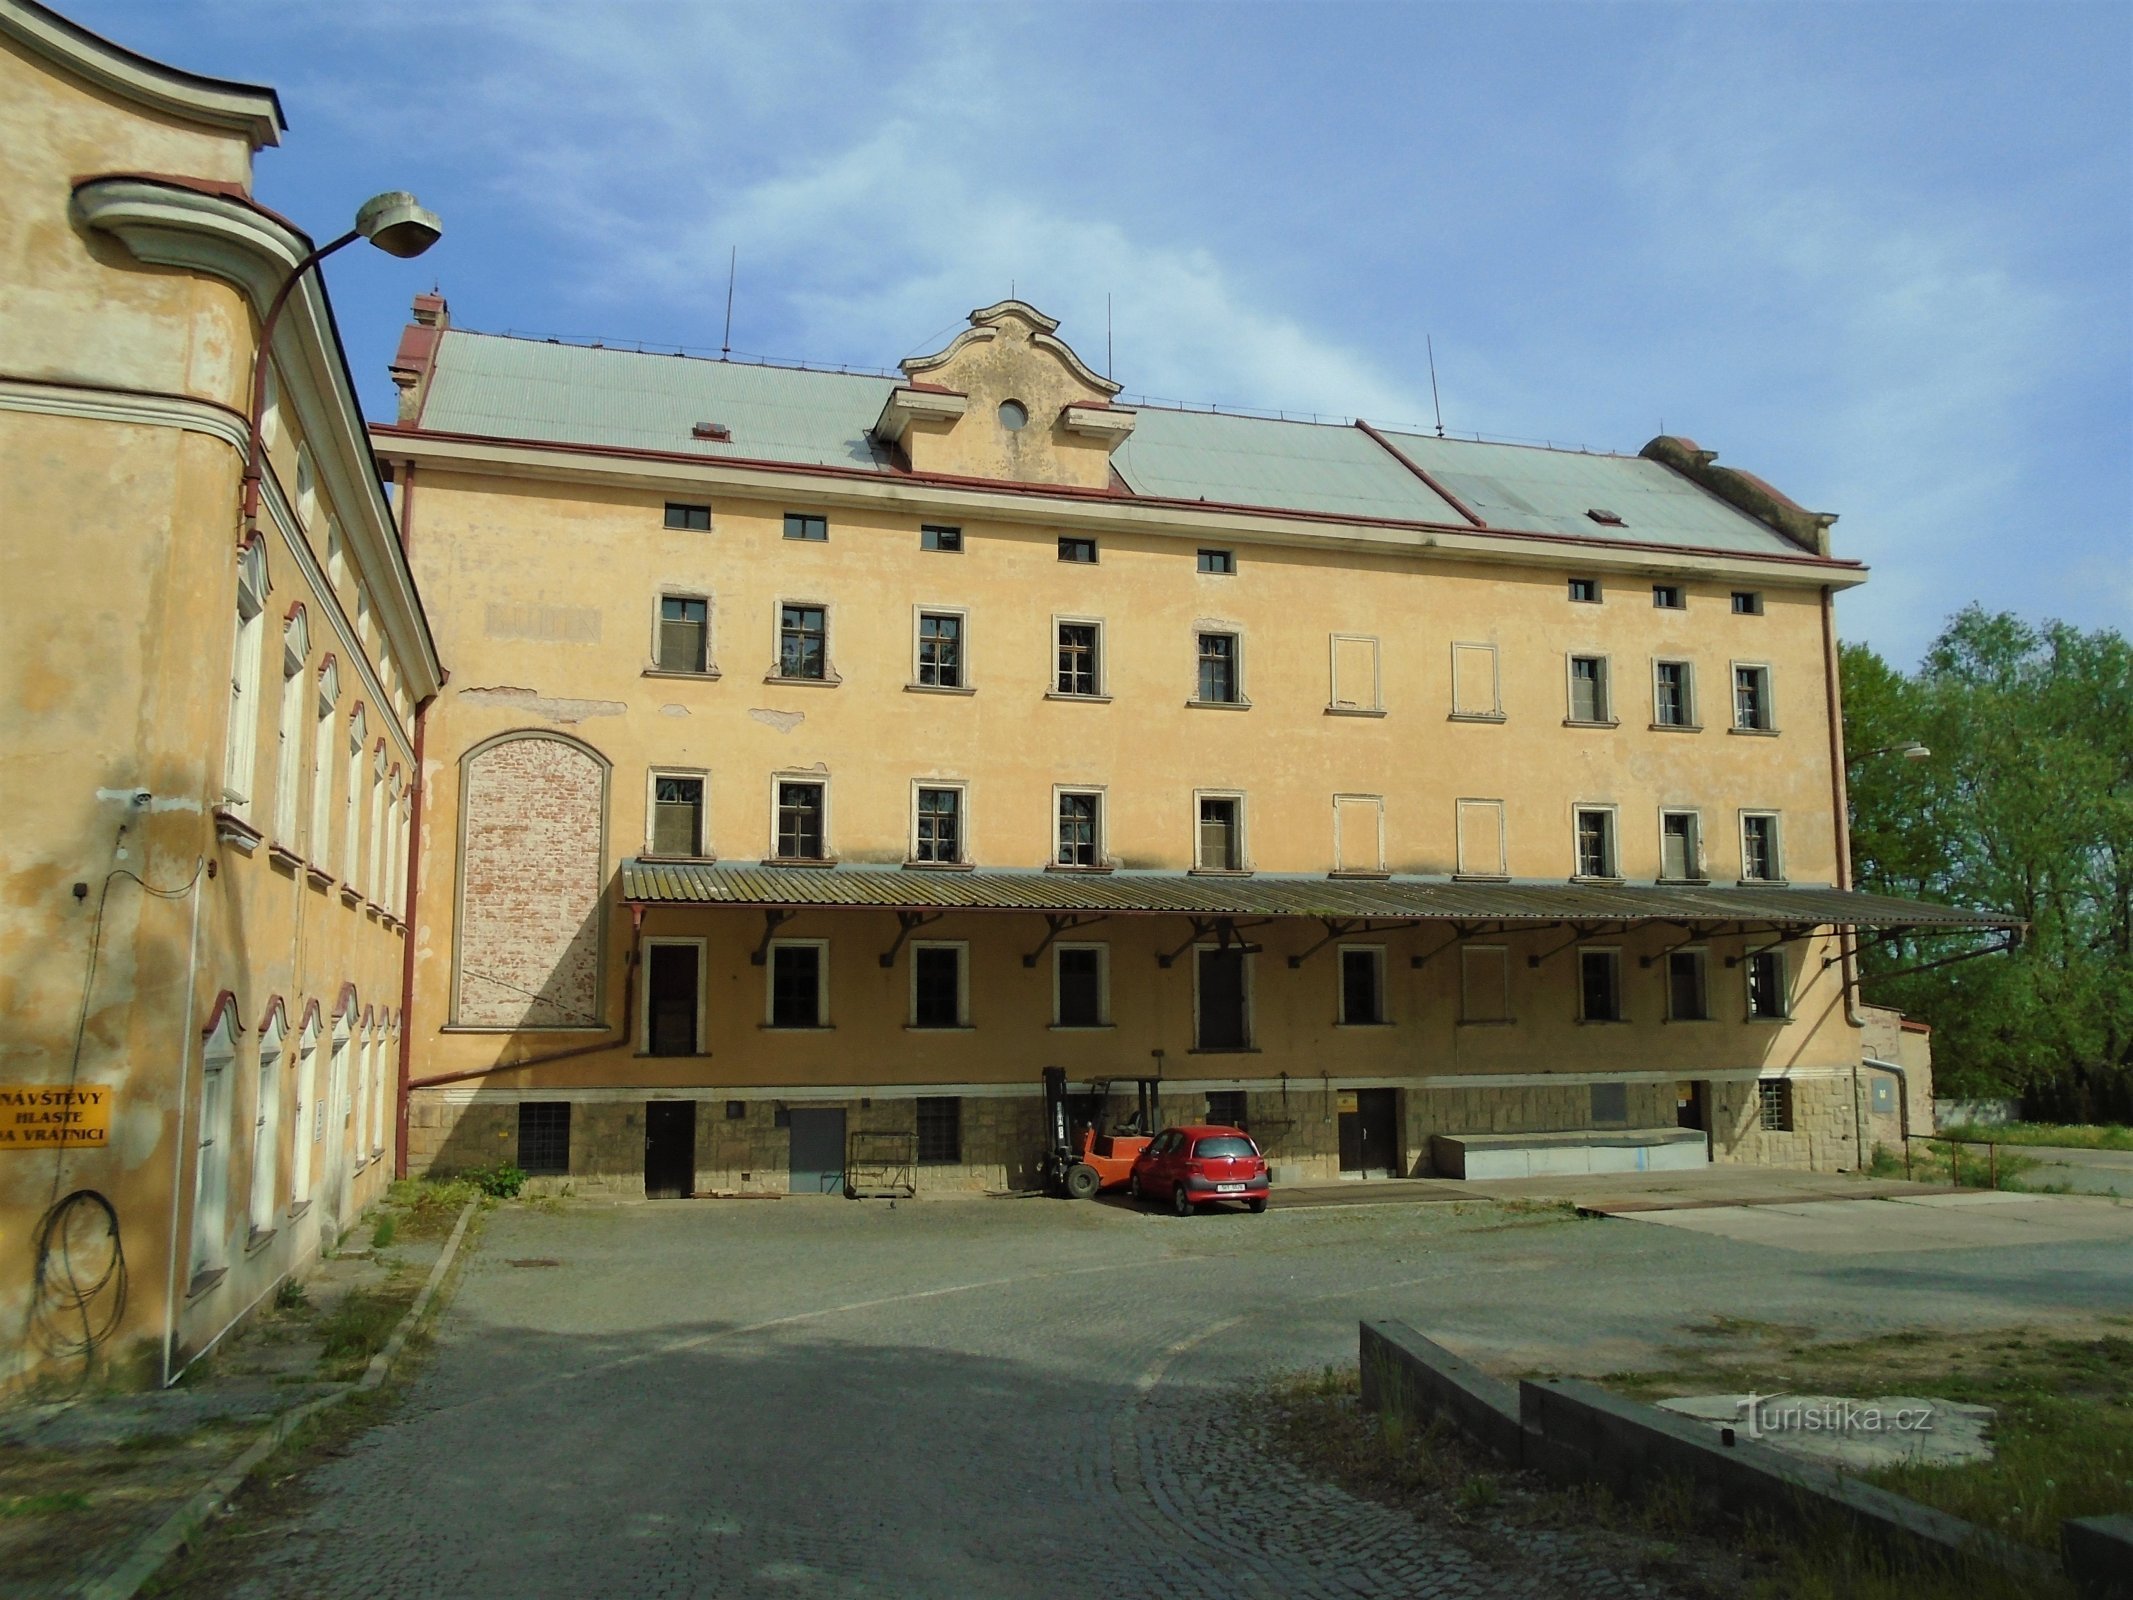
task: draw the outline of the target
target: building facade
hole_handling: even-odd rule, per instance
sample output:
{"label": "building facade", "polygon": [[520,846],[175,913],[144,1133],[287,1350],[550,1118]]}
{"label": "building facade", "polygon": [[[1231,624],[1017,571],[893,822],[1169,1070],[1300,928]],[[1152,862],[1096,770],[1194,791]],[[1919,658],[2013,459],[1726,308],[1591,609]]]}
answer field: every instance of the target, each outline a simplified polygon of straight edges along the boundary
{"label": "building facade", "polygon": [[0,605],[0,763],[9,825],[0,837],[0,1294],[0,1386],[85,1372],[167,1382],[335,1238],[389,1177],[402,1022],[415,709],[442,680],[320,282],[311,274],[291,297],[270,350],[260,509],[247,518],[242,494],[261,315],[312,242],[251,199],[252,160],[283,128],[271,90],[197,77],[132,54],[25,0],[0,0],[0,143],[8,152],[0,217],[0,506],[10,570]]}
{"label": "building facade", "polygon": [[1040,1071],[1060,1065],[1075,1090],[1158,1077],[1164,1115],[1247,1124],[1285,1176],[1604,1169],[1735,1160],[1849,1168],[1873,1139],[1843,931],[1954,915],[1849,893],[1831,598],[1864,573],[1829,550],[1829,523],[1678,438],[1610,457],[1124,404],[1031,305],[985,307],[946,349],[875,378],[476,335],[424,296],[394,362],[402,415],[374,432],[454,682],[427,711],[406,1157],[417,1172],[513,1159],[545,1181],[636,1194],[812,1190],[907,1180],[919,1189],[1027,1187],[1044,1151]]}

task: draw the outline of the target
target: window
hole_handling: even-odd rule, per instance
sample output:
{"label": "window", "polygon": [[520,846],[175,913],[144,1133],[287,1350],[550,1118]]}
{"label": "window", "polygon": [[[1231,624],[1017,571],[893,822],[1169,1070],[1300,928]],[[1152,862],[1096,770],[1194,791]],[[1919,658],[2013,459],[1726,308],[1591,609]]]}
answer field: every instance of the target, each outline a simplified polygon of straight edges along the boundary
{"label": "window", "polygon": [[[300,1053],[292,1136],[293,1153],[292,1206],[301,1205],[312,1199],[313,1146],[322,1146],[325,1120],[324,1107],[318,1086],[315,1039],[307,1039]],[[335,1020],[330,1052],[332,1081],[345,1081],[353,1018],[352,1004]]]}
{"label": "window", "polygon": [[913,860],[922,862],[955,863],[963,862],[962,791],[959,787],[919,787],[916,792]]}
{"label": "window", "polygon": [[1101,694],[1100,626],[1093,623],[1059,623],[1057,627],[1057,665],[1056,692],[1061,695],[1094,697]]}
{"label": "window", "polygon": [[825,681],[828,676],[826,645],[826,610],[821,606],[782,604],[780,608],[779,654],[777,675],[784,678]]}
{"label": "window", "polygon": [[669,1058],[699,1054],[699,1041],[704,954],[705,946],[701,940],[653,939],[647,942],[645,954],[645,983],[646,1053]]}
{"label": "window", "polygon": [[779,781],[776,786],[776,857],[785,860],[815,861],[827,859],[825,824],[825,785],[818,782]]}
{"label": "window", "polygon": [[1770,813],[1744,813],[1741,818],[1742,836],[1742,880],[1750,882],[1782,882],[1783,876],[1779,845],[1778,816]]}
{"label": "window", "polygon": [[1763,601],[1760,593],[1755,591],[1731,591],[1731,612],[1736,615],[1763,615]]}
{"label": "window", "polygon": [[783,535],[785,539],[812,542],[824,542],[828,539],[827,519],[824,515],[787,512],[783,520]]}
{"label": "window", "polygon": [[1061,945],[1055,947],[1054,977],[1055,981],[1054,1027],[1062,1028],[1098,1028],[1108,1026],[1107,945]]}
{"label": "window", "polygon": [[1460,876],[1498,878],[1507,875],[1504,801],[1492,799],[1461,799],[1456,802],[1456,869]]}
{"label": "window", "polygon": [[1452,717],[1464,719],[1502,720],[1498,651],[1492,643],[1453,643],[1452,648]]}
{"label": "window", "polygon": [[1601,590],[1599,580],[1592,578],[1570,578],[1568,582],[1568,599],[1576,603],[1601,603]]}
{"label": "window", "polygon": [[1061,866],[1078,867],[1094,867],[1102,864],[1101,845],[1102,797],[1099,793],[1060,791],[1057,797],[1057,846],[1054,863]]}
{"label": "window", "polygon": [[1576,877],[1611,879],[1617,876],[1613,812],[1602,808],[1580,808],[1575,813]]}
{"label": "window", "polygon": [[1626,1127],[1629,1119],[1627,1083],[1617,1082],[1595,1082],[1589,1086],[1589,1108],[1591,1124],[1595,1127]]}
{"label": "window", "polygon": [[1621,1020],[1619,985],[1619,952],[1609,949],[1580,949],[1579,954],[1580,996],[1580,1020],[1588,1022],[1608,1022]]}
{"label": "window", "polygon": [[278,1012],[260,1038],[258,1082],[251,1162],[250,1229],[254,1236],[271,1232],[275,1226],[281,1098],[279,1075],[283,1054],[284,1025]]}
{"label": "window", "polygon": [[1758,1096],[1759,1128],[1763,1131],[1793,1132],[1794,1128],[1792,1085],[1789,1080],[1780,1078],[1758,1079]]}
{"label": "window", "polygon": [[669,529],[692,531],[708,531],[710,527],[710,507],[706,505],[672,502],[666,502],[664,508],[664,526]]}
{"label": "window", "polygon": [[1383,709],[1378,640],[1374,637],[1337,634],[1330,637],[1331,687],[1328,709],[1341,714],[1366,715],[1382,714]]}
{"label": "window", "polygon": [[1202,703],[1229,704],[1239,703],[1237,636],[1225,633],[1201,633],[1197,635],[1198,655],[1197,701]]}
{"label": "window", "polygon": [[1699,816],[1693,812],[1662,812],[1661,817],[1661,877],[1670,880],[1702,880],[1704,872]]}
{"label": "window", "polygon": [[384,741],[380,738],[374,746],[369,789],[370,801],[369,846],[366,857],[365,896],[374,906],[381,901],[383,883],[386,877],[385,854],[384,809],[387,769]]}
{"label": "window", "polygon": [[1386,1022],[1384,996],[1384,949],[1377,947],[1343,947],[1340,952],[1340,1003],[1339,1022],[1346,1026],[1372,1026]]}
{"label": "window", "polygon": [[916,1101],[917,1161],[922,1164],[956,1164],[961,1161],[960,1120],[960,1099],[956,1097],[919,1097]]}
{"label": "window", "polygon": [[1207,1122],[1212,1125],[1244,1129],[1248,1127],[1248,1094],[1242,1090],[1210,1091],[1206,1094]]}
{"label": "window", "polygon": [[1057,541],[1058,559],[1063,562],[1081,564],[1094,564],[1097,560],[1097,544],[1093,538],[1071,537],[1062,536]]}
{"label": "window", "polygon": [[959,1028],[968,1025],[965,946],[958,943],[917,943],[912,946],[911,975],[911,1026],[918,1028]]}
{"label": "window", "polygon": [[1468,1023],[1501,1023],[1511,1020],[1508,1000],[1509,950],[1500,946],[1464,946],[1461,950],[1461,1021]]}
{"label": "window", "polygon": [[1685,609],[1685,600],[1683,591],[1678,585],[1666,584],[1654,584],[1652,588],[1653,604],[1656,609]]}
{"label": "window", "polygon": [[343,882],[349,890],[359,887],[360,802],[363,750],[367,732],[364,709],[359,705],[351,715],[348,751],[347,789],[344,798],[344,819]]}
{"label": "window", "polygon": [[1785,1020],[1789,1015],[1789,997],[1785,957],[1781,949],[1766,949],[1749,953],[1745,959],[1748,1016],[1752,1020]]}
{"label": "window", "polygon": [[921,550],[946,553],[960,553],[963,549],[963,536],[960,527],[937,525],[921,525]]}
{"label": "window", "polygon": [[918,625],[917,650],[917,682],[922,686],[940,688],[958,688],[963,686],[963,662],[962,658],[963,616],[955,613],[921,613]]}
{"label": "window", "polygon": [[1706,953],[1698,949],[1677,949],[1667,954],[1668,1016],[1671,1021],[1690,1021],[1707,1020],[1709,1016],[1706,976]]}
{"label": "window", "polygon": [[308,654],[308,628],[304,613],[299,609],[285,625],[276,780],[274,834],[277,842],[293,849],[297,843],[300,812],[299,786],[301,771],[305,697],[304,671]]}
{"label": "window", "polygon": [[1236,571],[1234,554],[1231,550],[1203,548],[1197,551],[1197,569],[1201,574],[1232,575]]}
{"label": "window", "polygon": [[196,1147],[191,1258],[191,1272],[195,1276],[221,1266],[226,1246],[232,1080],[235,1054],[234,1023],[230,1012],[225,1008],[204,1047],[200,1118]]}
{"label": "window", "polygon": [[1335,871],[1339,873],[1373,875],[1383,873],[1383,798],[1375,795],[1336,794],[1333,798]]}
{"label": "window", "polygon": [[1595,656],[1571,656],[1569,660],[1569,720],[1575,723],[1610,723],[1614,720],[1611,711],[1606,658]]}
{"label": "window", "polygon": [[239,567],[224,780],[224,801],[241,816],[247,812],[250,802],[258,740],[257,703],[261,658],[264,645],[264,608],[267,580],[263,542],[256,540],[246,547]]}
{"label": "window", "polygon": [[518,1108],[518,1166],[529,1176],[567,1176],[569,1172],[571,1106],[569,1102],[521,1102]]}
{"label": "window", "polygon": [[1197,798],[1196,869],[1203,871],[1242,871],[1244,861],[1241,834],[1241,801],[1235,797],[1202,795]]}
{"label": "window", "polygon": [[660,856],[699,857],[708,853],[704,847],[704,780],[700,777],[653,774],[653,813],[650,834],[650,853]]}
{"label": "window", "polygon": [[1770,682],[1770,671],[1767,667],[1734,665],[1734,725],[1737,730],[1770,731],[1775,729]]}
{"label": "window", "polygon": [[312,860],[322,872],[330,869],[332,824],[333,732],[339,697],[338,668],[330,658],[323,666],[316,680],[316,699],[312,757],[312,797],[308,849]]}
{"label": "window", "polygon": [[1655,661],[1654,666],[1654,726],[1688,728],[1695,725],[1692,670],[1691,663],[1679,661]]}
{"label": "window", "polygon": [[773,941],[769,951],[769,1026],[780,1028],[819,1028],[827,1025],[825,944],[817,941]]}
{"label": "window", "polygon": [[1201,1050],[1242,1050],[1251,1048],[1248,966],[1245,953],[1236,947],[1200,947],[1195,950],[1195,1047]]}
{"label": "window", "polygon": [[663,596],[660,601],[660,616],[655,658],[658,670],[681,673],[704,673],[708,666],[708,603],[705,599],[677,596]]}

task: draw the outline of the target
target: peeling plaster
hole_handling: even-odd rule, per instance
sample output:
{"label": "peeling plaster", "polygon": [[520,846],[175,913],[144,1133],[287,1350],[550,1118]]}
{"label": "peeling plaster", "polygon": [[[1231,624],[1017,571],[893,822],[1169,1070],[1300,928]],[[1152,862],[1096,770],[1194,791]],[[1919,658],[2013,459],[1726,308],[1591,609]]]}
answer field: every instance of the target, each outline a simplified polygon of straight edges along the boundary
{"label": "peeling plaster", "polygon": [[748,711],[749,717],[782,733],[789,733],[804,721],[804,713],[793,711],[753,708]]}
{"label": "peeling plaster", "polygon": [[660,706],[660,715],[674,717],[686,717],[690,715],[689,709],[685,706],[673,702]]}
{"label": "peeling plaster", "polygon": [[458,693],[461,698],[476,704],[499,704],[519,707],[556,723],[571,724],[593,717],[623,715],[627,708],[621,701],[579,699],[543,696],[533,689],[509,686],[462,688]]}

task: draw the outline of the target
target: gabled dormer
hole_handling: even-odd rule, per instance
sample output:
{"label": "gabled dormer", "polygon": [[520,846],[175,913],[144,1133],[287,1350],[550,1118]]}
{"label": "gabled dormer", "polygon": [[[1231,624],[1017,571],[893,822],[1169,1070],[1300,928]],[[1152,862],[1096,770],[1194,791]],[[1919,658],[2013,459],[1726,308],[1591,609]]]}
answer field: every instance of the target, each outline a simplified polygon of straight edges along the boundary
{"label": "gabled dormer", "polygon": [[1120,386],[1092,371],[1055,332],[1059,323],[1021,301],[1009,300],[970,313],[971,326],[939,353],[906,359],[900,366],[908,381],[891,393],[873,430],[877,438],[897,451],[915,473],[1104,490],[1111,483],[1110,454],[1132,431],[1136,414],[1112,404]]}

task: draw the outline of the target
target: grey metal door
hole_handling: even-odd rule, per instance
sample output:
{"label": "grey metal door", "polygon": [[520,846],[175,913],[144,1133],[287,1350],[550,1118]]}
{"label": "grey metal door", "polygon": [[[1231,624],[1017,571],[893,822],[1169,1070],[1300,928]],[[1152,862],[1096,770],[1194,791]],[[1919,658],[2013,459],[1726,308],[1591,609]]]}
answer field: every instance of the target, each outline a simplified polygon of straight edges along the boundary
{"label": "grey metal door", "polygon": [[796,1108],[789,1110],[790,1164],[789,1193],[833,1193],[841,1191],[844,1181],[845,1151],[845,1113],[843,1108]]}

